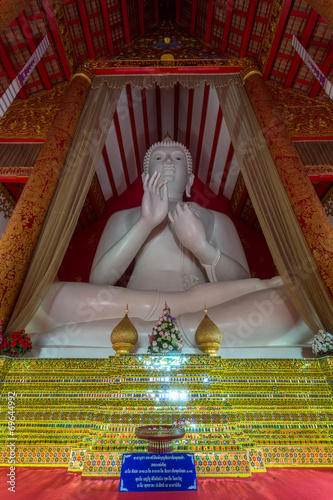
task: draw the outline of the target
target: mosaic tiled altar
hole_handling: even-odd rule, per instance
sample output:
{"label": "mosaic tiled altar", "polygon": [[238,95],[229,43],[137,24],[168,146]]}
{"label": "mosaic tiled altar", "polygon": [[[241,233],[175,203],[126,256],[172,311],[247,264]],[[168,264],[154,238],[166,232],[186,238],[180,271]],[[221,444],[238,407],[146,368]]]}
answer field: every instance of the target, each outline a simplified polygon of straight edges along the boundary
{"label": "mosaic tiled altar", "polygon": [[[197,475],[202,476],[248,476],[272,466],[316,467],[333,465],[333,420],[332,387],[333,358],[313,359],[226,359],[201,355],[160,356],[142,355],[125,355],[106,359],[24,359],[0,358],[1,383],[0,446],[0,465],[19,465],[64,467],[87,476],[119,476],[122,453],[147,451],[147,443],[135,438],[135,426],[147,424],[163,424],[182,419],[190,421],[184,439],[174,442],[174,452],[189,452],[195,455]],[[9,414],[14,425],[8,424]]]}

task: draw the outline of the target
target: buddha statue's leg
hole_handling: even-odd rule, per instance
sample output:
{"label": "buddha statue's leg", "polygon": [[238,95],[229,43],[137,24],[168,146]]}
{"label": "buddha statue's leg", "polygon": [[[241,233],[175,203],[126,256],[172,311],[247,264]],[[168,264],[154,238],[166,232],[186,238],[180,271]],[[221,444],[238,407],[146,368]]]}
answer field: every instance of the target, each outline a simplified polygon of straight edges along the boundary
{"label": "buddha statue's leg", "polygon": [[[231,300],[216,306],[211,307],[208,311],[209,316],[217,325],[221,331],[223,338],[221,346],[238,348],[239,347],[253,346],[307,344],[314,335],[300,317],[298,313],[286,296],[282,289],[272,289],[270,290],[260,290]],[[177,323],[187,344],[195,346],[195,333],[197,328],[204,316],[203,311],[190,313],[184,313],[177,317]]]}
{"label": "buddha statue's leg", "polygon": [[185,292],[159,292],[155,290],[149,291],[134,290],[118,287],[98,285],[87,283],[64,283],[60,282],[52,284],[49,291],[29,326],[29,331],[49,331],[61,325],[89,322],[100,320],[123,318],[126,306],[128,303],[130,316],[149,321],[157,320],[163,309],[166,301],[175,317],[185,313],[190,313],[203,310],[204,303],[209,308],[241,296],[276,285],[275,281],[254,279],[233,281],[198,285]]}

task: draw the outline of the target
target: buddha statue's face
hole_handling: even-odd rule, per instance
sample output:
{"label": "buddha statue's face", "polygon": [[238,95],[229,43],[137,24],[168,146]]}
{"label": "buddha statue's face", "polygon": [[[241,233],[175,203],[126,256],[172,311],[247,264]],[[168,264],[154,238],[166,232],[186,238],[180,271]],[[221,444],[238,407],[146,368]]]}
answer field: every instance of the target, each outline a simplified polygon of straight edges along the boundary
{"label": "buddha statue's face", "polygon": [[149,175],[151,176],[154,172],[161,173],[160,183],[166,180],[168,181],[168,188],[169,198],[182,195],[188,183],[189,179],[187,164],[187,160],[184,151],[178,146],[164,146],[157,146],[151,153],[149,165]]}

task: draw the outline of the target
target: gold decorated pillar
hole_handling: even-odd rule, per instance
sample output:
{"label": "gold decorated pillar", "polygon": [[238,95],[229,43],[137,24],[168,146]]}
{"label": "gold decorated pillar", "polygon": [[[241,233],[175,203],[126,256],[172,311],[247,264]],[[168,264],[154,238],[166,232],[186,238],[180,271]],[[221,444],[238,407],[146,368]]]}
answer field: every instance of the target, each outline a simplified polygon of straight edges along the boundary
{"label": "gold decorated pillar", "polygon": [[6,325],[12,312],[21,288],[36,245],[64,163],[70,146],[88,93],[91,85],[90,79],[82,74],[78,74],[74,77],[65,94],[59,110],[49,130],[45,141],[28,180],[0,241],[0,317]]}
{"label": "gold decorated pillar", "polygon": [[15,20],[18,15],[29,5],[31,0],[1,0],[0,9],[0,32],[2,32],[11,22]]}
{"label": "gold decorated pillar", "polygon": [[291,204],[320,273],[329,292],[333,297],[333,229],[314,189],[286,127],[259,71],[251,71],[244,77],[246,90],[273,159]]}
{"label": "gold decorated pillar", "polygon": [[307,0],[306,3],[310,5],[315,11],[317,11],[320,15],[329,25],[333,26],[333,0]]}

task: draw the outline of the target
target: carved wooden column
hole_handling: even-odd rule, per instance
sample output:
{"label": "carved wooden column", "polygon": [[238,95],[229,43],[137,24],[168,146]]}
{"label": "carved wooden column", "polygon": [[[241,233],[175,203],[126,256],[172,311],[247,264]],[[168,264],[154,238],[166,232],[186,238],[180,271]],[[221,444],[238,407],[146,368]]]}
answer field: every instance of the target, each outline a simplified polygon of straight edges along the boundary
{"label": "carved wooden column", "polygon": [[11,22],[15,20],[18,15],[28,6],[31,0],[2,0],[0,8],[0,32],[2,32]]}
{"label": "carved wooden column", "polygon": [[43,146],[10,220],[0,241],[0,316],[6,324],[14,307],[22,285],[35,248],[64,163],[76,129],[91,83],[88,77],[80,73],[75,75],[65,94],[59,110],[50,128]]}
{"label": "carved wooden column", "polygon": [[326,215],[319,199],[305,170],[301,160],[278,111],[259,71],[251,71],[244,77],[246,90],[275,164],[305,238],[325,284],[332,297],[333,295],[333,229]]}

